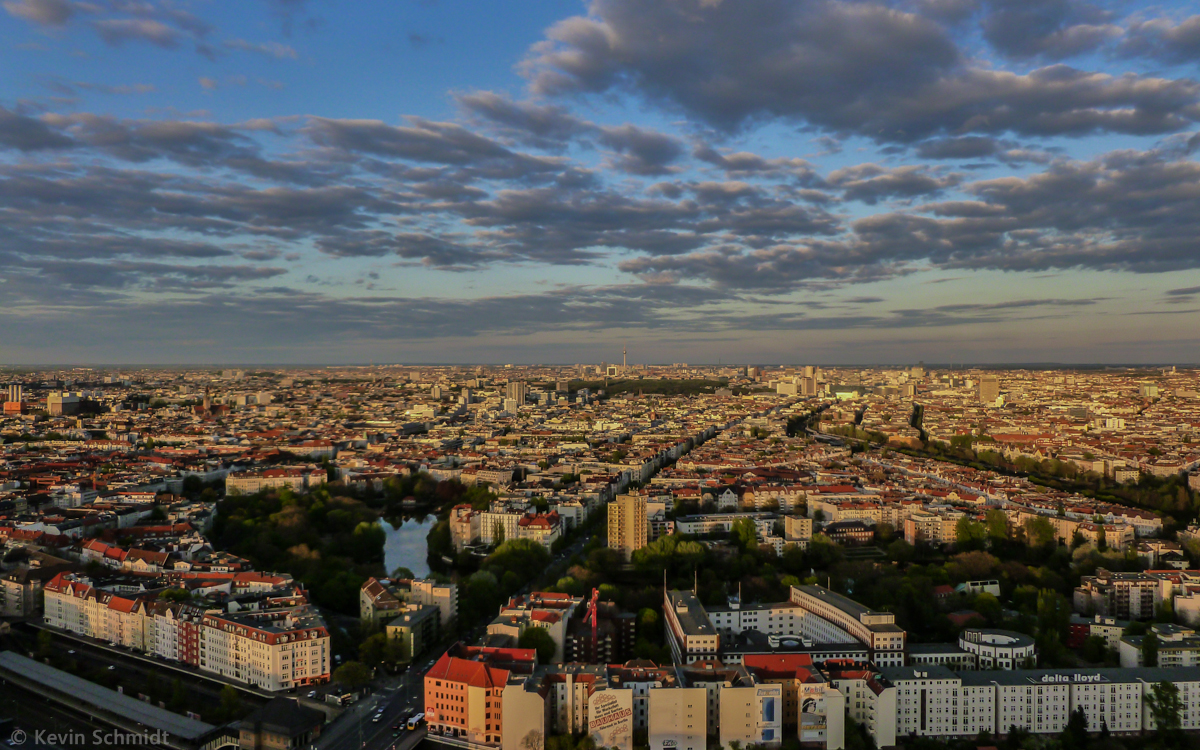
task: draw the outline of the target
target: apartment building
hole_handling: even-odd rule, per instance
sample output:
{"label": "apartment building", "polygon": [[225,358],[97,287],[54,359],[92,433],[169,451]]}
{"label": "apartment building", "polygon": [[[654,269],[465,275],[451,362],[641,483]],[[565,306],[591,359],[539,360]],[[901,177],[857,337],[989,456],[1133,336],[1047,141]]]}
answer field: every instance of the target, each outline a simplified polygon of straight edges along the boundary
{"label": "apartment building", "polygon": [[633,552],[646,546],[648,539],[647,500],[642,495],[622,494],[608,505],[607,531],[608,547],[621,551],[627,561],[631,559]]}
{"label": "apartment building", "polygon": [[651,750],[707,750],[707,693],[703,687],[677,687],[670,689],[651,689],[648,695],[649,720],[648,735]]}
{"label": "apartment building", "polygon": [[225,485],[227,494],[252,494],[266,489],[289,488],[296,492],[303,492],[327,483],[327,473],[324,469],[316,467],[276,467],[249,471],[233,472],[226,476]]}
{"label": "apartment building", "polygon": [[1094,614],[1114,617],[1125,620],[1149,619],[1154,616],[1156,607],[1164,600],[1159,579],[1146,573],[1134,572],[1112,572],[1100,567],[1094,576],[1084,576],[1073,592],[1073,603],[1075,611],[1084,614]]}
{"label": "apartment building", "polygon": [[537,659],[533,649],[498,649],[458,646],[442,655],[424,677],[424,695],[425,717],[430,735],[460,740],[478,748],[502,746],[504,735],[504,696],[511,677],[532,674]]}
{"label": "apartment building", "polygon": [[518,538],[518,531],[519,525],[525,514],[523,510],[518,511],[502,507],[493,507],[487,511],[479,512],[479,541],[485,545],[494,545],[499,544],[506,540]]}
{"label": "apartment building", "polygon": [[517,596],[502,605],[498,614],[487,627],[489,635],[508,635],[515,641],[530,627],[544,628],[555,644],[554,661],[563,661],[566,652],[568,621],[572,618],[583,601],[581,597],[573,597],[567,594],[550,592],[534,592],[526,596]]}
{"label": "apartment building", "polygon": [[1145,665],[1143,646],[1146,636],[1124,636],[1119,639],[1118,650],[1121,666],[1128,668],[1151,666],[1166,668],[1185,667],[1200,667],[1200,637],[1193,628],[1167,623],[1156,623],[1150,627],[1150,631],[1158,640],[1156,664]]}
{"label": "apartment building", "polygon": [[54,627],[179,662],[272,691],[329,681],[331,671],[330,637],[322,619],[301,597],[284,597],[266,609],[230,612],[156,600],[154,592],[125,596],[95,588],[87,578],[63,572],[45,586],[45,624]]}
{"label": "apartment building", "polygon": [[431,606],[437,611],[436,626],[440,629],[447,627],[457,617],[458,595],[457,583],[443,583],[429,579],[379,579],[371,577],[359,589],[360,619],[376,623],[384,623],[424,606]]}
{"label": "apartment building", "polygon": [[675,664],[688,664],[717,658],[720,645],[720,635],[697,596],[693,592],[675,590],[664,593],[664,615],[667,639]]}
{"label": "apartment building", "polygon": [[236,613],[205,613],[200,628],[200,670],[252,684],[270,691],[285,690],[329,681],[331,673],[332,654],[329,634],[316,610],[307,606],[279,611],[255,611]]}
{"label": "apartment building", "polygon": [[802,623],[814,641],[829,642],[842,642],[843,634],[847,634],[870,649],[873,662],[880,666],[898,666],[903,664],[906,639],[906,632],[895,624],[895,618],[893,613],[872,611],[853,600],[817,585],[791,586],[790,601],[815,617],[801,619]]}
{"label": "apartment building", "polygon": [[972,654],[979,669],[993,669],[1010,670],[1036,665],[1037,651],[1035,642],[1032,637],[1018,632],[995,629],[966,629],[960,632],[958,639],[958,646],[962,651]]}

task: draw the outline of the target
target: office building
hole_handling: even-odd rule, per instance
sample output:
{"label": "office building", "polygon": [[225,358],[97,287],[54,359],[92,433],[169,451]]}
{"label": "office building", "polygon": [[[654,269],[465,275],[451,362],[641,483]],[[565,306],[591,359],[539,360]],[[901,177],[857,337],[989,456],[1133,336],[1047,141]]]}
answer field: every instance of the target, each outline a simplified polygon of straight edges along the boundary
{"label": "office building", "polygon": [[23,385],[19,383],[10,384],[7,389],[7,402],[20,403],[23,398]]}
{"label": "office building", "polygon": [[989,375],[981,378],[978,388],[979,399],[981,403],[989,404],[995,402],[1000,394],[1000,386],[998,377]]}
{"label": "office building", "polygon": [[633,552],[646,546],[648,537],[647,500],[641,495],[622,494],[608,505],[608,546],[621,551],[626,560],[631,560]]}
{"label": "office building", "polygon": [[991,669],[1010,670],[1036,666],[1037,651],[1034,639],[1027,635],[1012,631],[992,629],[967,629],[959,632],[958,645],[963,651],[974,655],[979,669]]}
{"label": "office building", "polygon": [[802,619],[804,635],[822,642],[845,642],[847,634],[870,649],[872,661],[879,666],[900,665],[904,663],[906,632],[895,624],[895,615],[889,612],[872,611],[849,598],[817,585],[791,586],[791,602],[816,617]]}
{"label": "office building", "polygon": [[523,405],[526,401],[528,390],[527,384],[522,381],[512,381],[507,384],[506,391],[506,399],[511,400],[516,402],[518,406]]}

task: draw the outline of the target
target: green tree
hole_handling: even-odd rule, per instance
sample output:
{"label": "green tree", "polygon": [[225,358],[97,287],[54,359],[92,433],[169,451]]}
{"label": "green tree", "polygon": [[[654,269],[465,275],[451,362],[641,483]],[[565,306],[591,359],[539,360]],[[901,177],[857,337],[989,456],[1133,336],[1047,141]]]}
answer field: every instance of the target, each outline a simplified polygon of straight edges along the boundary
{"label": "green tree", "polygon": [[369,667],[376,667],[384,665],[393,666],[404,659],[402,642],[396,638],[389,638],[386,633],[380,632],[372,635],[363,640],[359,646],[359,661]]}
{"label": "green tree", "polygon": [[1099,663],[1104,661],[1108,652],[1107,640],[1104,637],[1098,636],[1088,636],[1085,640],[1082,646],[1082,655],[1085,660],[1092,663]]}
{"label": "green tree", "polygon": [[754,522],[748,518],[741,518],[734,522],[731,529],[731,537],[739,546],[743,551],[757,548],[758,539],[757,528]]}
{"label": "green tree", "polygon": [[55,653],[54,638],[52,632],[45,630],[40,630],[37,635],[37,653],[39,658],[46,659],[51,657]]}
{"label": "green tree", "polygon": [[1024,525],[1028,544],[1034,547],[1046,547],[1055,545],[1056,534],[1053,526],[1048,519],[1042,516],[1038,516],[1026,520]]}
{"label": "green tree", "polygon": [[1084,707],[1080,706],[1071,712],[1067,725],[1060,736],[1060,740],[1063,750],[1086,750],[1088,745],[1088,723]]}
{"label": "green tree", "polygon": [[1065,597],[1050,589],[1043,589],[1038,593],[1037,608],[1037,631],[1036,640],[1042,665],[1052,664],[1061,658],[1065,638],[1069,625],[1071,609]]}
{"label": "green tree", "polygon": [[493,542],[498,547],[504,543],[506,538],[503,524],[498,520],[496,520],[493,525]]}
{"label": "green tree", "polygon": [[985,515],[985,524],[989,540],[994,544],[1008,539],[1009,532],[1007,516],[1002,510],[996,509],[991,509]]}
{"label": "green tree", "polygon": [[552,637],[546,629],[541,627],[528,627],[521,635],[518,641],[519,648],[531,648],[536,650],[538,662],[542,664],[548,664],[553,660],[557,647]]}
{"label": "green tree", "polygon": [[170,710],[176,713],[182,713],[187,707],[189,700],[189,696],[180,678],[175,678],[172,682],[172,692],[168,706]]}
{"label": "green tree", "polygon": [[242,701],[239,692],[232,685],[227,685],[220,690],[220,713],[226,722],[242,716],[243,710]]}
{"label": "green tree", "polygon": [[964,515],[956,524],[956,547],[961,550],[977,550],[984,548],[987,537],[986,526]]}
{"label": "green tree", "polygon": [[352,690],[356,690],[367,684],[371,678],[371,671],[364,665],[357,661],[349,661],[337,668],[332,675],[332,680]]}
{"label": "green tree", "polygon": [[1145,698],[1158,733],[1158,740],[1161,746],[1167,748],[1184,747],[1181,719],[1183,707],[1178,688],[1172,682],[1162,681],[1151,686],[1150,692]]}
{"label": "green tree", "polygon": [[1141,651],[1143,666],[1148,667],[1158,667],[1159,639],[1156,633],[1149,631],[1143,637],[1141,647]]}

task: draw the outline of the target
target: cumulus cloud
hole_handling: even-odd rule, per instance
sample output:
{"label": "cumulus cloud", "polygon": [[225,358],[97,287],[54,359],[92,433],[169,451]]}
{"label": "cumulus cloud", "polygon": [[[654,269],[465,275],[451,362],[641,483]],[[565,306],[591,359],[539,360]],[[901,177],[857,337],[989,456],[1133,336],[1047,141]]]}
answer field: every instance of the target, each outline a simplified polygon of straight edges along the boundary
{"label": "cumulus cloud", "polygon": [[64,148],[71,146],[73,142],[61,133],[51,128],[42,120],[17,113],[0,106],[0,146],[23,151],[33,151]]}
{"label": "cumulus cloud", "polygon": [[922,166],[907,166],[895,168],[886,168],[876,164],[869,163],[837,170],[829,174],[827,179],[830,184],[844,191],[843,196],[848,200],[857,200],[870,205],[887,198],[910,198],[939,193],[960,183],[962,175],[952,174],[941,174]]}
{"label": "cumulus cloud", "polygon": [[1078,0],[986,0],[987,12],[982,22],[983,37],[996,49],[1008,57],[1019,59],[1038,57],[1056,60],[1090,52],[1123,33],[1119,26],[1108,22],[1112,14],[1094,5]]}
{"label": "cumulus cloud", "polygon": [[769,118],[790,118],[836,132],[853,132],[881,142],[912,142],[933,136],[1012,133],[1041,136],[1097,132],[1150,134],[1176,131],[1194,118],[1200,93],[1197,83],[1129,74],[1117,76],[1053,65],[1022,74],[977,67],[957,48],[942,25],[927,17],[870,2],[762,0],[715,4],[689,0],[595,0],[586,15],[563,20],[547,30],[547,39],[532,48],[522,67],[534,93],[554,97],[627,91],[678,109],[726,132]]}
{"label": "cumulus cloud", "polygon": [[1200,60],[1200,15],[1194,15],[1176,23],[1168,18],[1155,18],[1134,20],[1130,23],[1119,51],[1126,56],[1148,57],[1170,64],[1182,64]]}

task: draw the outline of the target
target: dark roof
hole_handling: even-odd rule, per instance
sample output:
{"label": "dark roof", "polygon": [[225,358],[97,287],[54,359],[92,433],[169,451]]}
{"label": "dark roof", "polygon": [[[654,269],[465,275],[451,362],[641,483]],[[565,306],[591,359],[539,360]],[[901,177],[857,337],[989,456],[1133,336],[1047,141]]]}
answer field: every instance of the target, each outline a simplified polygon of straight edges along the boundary
{"label": "dark roof", "polygon": [[278,697],[271,700],[248,716],[239,724],[239,728],[258,732],[265,731],[276,734],[281,734],[291,738],[312,730],[323,723],[325,716],[323,712],[302,706],[294,698]]}

